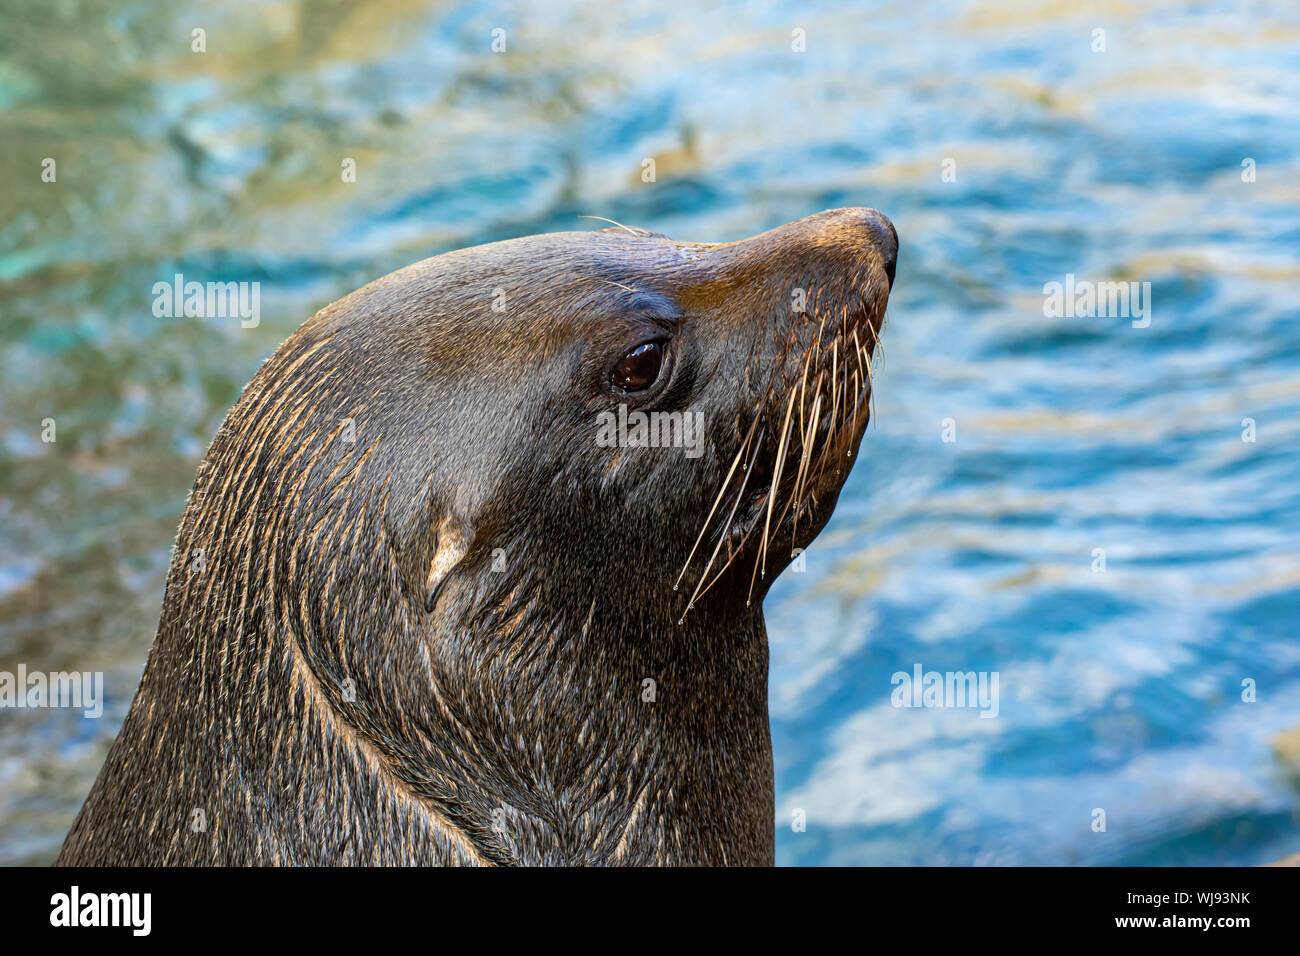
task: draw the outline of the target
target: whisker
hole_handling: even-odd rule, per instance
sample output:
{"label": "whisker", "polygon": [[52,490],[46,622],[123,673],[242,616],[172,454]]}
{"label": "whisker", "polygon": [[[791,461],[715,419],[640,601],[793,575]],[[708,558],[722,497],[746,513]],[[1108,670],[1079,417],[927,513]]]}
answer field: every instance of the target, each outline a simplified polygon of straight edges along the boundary
{"label": "whisker", "polygon": [[825,447],[829,448],[833,446],[833,442],[839,406],[839,384],[838,351],[839,336],[833,344],[831,379],[832,405],[828,431],[825,441]]}
{"label": "whisker", "polygon": [[805,361],[800,382],[800,398],[799,402],[800,416],[800,433],[804,428],[804,401],[807,382],[807,376],[809,365],[811,358],[811,352],[805,356]]}
{"label": "whisker", "polygon": [[[755,571],[759,572],[760,564],[765,578],[765,563],[771,523],[771,519],[775,503],[775,494],[779,484],[789,437],[792,412],[796,394],[792,389],[788,404],[775,462],[773,477],[769,487],[766,519],[763,538],[761,543],[759,558],[755,565]],[[752,596],[754,579],[752,575],[748,600]]]}
{"label": "whisker", "polygon": [[794,504],[793,527],[793,534],[797,534],[797,524],[802,502],[802,493],[813,448],[820,420],[820,412],[822,405],[822,395],[820,389],[821,379],[819,375],[813,407],[809,417],[809,432],[802,437],[804,447],[791,498],[778,521],[778,527],[786,511]]}
{"label": "whisker", "polygon": [[633,235],[640,235],[639,233],[623,224],[615,221],[606,217],[591,215],[579,215],[578,218],[584,218],[608,222],[615,226],[625,230]]}
{"label": "whisker", "polygon": [[761,413],[755,416],[745,443],[739,451],[733,461],[716,498],[682,569],[673,585],[673,589],[677,590],[684,575],[689,567],[694,555],[705,535],[714,514],[723,497],[737,466],[742,459],[749,442],[751,440],[761,418]]}
{"label": "whisker", "polygon": [[723,543],[728,537],[732,523],[739,507],[744,498],[744,492],[762,441],[760,437],[746,466],[746,473],[721,532],[713,553],[701,576],[694,593],[677,624],[682,624],[686,615],[694,606],[697,599],[705,594],[721,577],[731,565],[734,559],[729,547],[728,560],[712,579],[705,583],[709,571]]}
{"label": "whisker", "polygon": [[603,279],[596,277],[579,277],[584,278],[588,281],[600,282],[606,284],[622,289],[626,291],[639,294],[640,290],[634,287],[625,284],[610,280]]}

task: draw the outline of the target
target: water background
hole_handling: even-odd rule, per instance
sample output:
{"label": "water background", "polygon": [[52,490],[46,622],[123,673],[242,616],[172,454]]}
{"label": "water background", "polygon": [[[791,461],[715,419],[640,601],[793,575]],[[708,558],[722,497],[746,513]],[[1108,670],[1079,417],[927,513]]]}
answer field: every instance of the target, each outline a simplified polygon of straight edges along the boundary
{"label": "water background", "polygon": [[[831,206],[875,205],[895,220],[902,243],[871,428],[835,516],[798,573],[787,572],[767,600],[781,864],[1255,864],[1300,850],[1300,6],[1278,2],[955,2],[690,4],[673,13],[659,3],[118,3],[6,0],[0,30],[0,670],[105,670],[108,699],[103,721],[64,711],[0,711],[0,864],[51,861],[129,704],[157,623],[169,549],[198,462],[219,422],[262,360],[318,307],[403,264],[465,245],[542,231],[599,228],[593,214],[695,240],[734,240]],[[151,286],[178,272],[193,280],[261,282],[262,323],[153,317]],[[1066,277],[1151,282],[1152,321],[1044,317],[1042,285]],[[924,669],[998,672],[1000,713],[891,707],[892,673]],[[40,182],[42,158],[57,159],[57,183]],[[207,53],[190,52],[193,28],[206,29]],[[44,418],[57,420],[57,443],[40,441]],[[343,158],[356,159],[357,182],[340,181]],[[656,159],[657,182],[641,181],[642,159]],[[506,30],[506,54],[489,51],[496,27]],[[791,50],[793,29],[806,31],[806,53]],[[1242,680],[1255,681],[1257,701],[1242,702]]]}

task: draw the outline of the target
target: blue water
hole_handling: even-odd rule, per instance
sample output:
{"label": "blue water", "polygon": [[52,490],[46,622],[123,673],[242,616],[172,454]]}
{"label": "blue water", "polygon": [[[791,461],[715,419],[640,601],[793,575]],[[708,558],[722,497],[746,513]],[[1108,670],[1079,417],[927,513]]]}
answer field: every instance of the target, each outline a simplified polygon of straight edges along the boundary
{"label": "blue water", "polygon": [[[259,362],[317,308],[386,271],[450,248],[545,230],[598,228],[597,215],[695,240],[733,240],[828,207],[869,204],[892,216],[902,243],[877,382],[875,417],[832,524],[768,598],[779,862],[789,864],[1258,864],[1300,851],[1300,82],[1300,9],[1292,3],[716,3],[686,15],[655,4],[218,4],[200,17],[164,3],[70,4],[56,17],[41,0],[9,0],[0,26],[0,667],[105,669],[110,702],[102,722],[60,712],[0,712],[0,863],[51,859],[127,707],[156,623],[170,544],[205,443]],[[262,325],[153,317],[149,289],[172,274],[262,283]],[[999,712],[892,707],[892,674],[923,669],[997,673]],[[1043,285],[1079,280],[1150,282],[1151,320],[1045,317]],[[58,443],[40,442],[41,420],[58,420]],[[45,156],[58,159],[58,183],[39,180]],[[207,53],[190,52],[193,27],[207,29]],[[506,53],[489,52],[495,27],[506,29]],[[357,182],[340,181],[342,159],[356,160]],[[656,182],[641,181],[643,159],[656,159]],[[806,53],[791,50],[793,29],[805,30]]]}

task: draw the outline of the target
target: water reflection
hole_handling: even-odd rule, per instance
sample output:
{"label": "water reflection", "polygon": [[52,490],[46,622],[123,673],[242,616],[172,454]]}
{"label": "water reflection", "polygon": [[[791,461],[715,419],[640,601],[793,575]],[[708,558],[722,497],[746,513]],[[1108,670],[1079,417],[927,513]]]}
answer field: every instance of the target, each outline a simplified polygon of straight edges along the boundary
{"label": "water reflection", "polygon": [[[713,5],[688,17],[637,4],[226,3],[201,13],[162,3],[8,1],[0,22],[0,502],[0,665],[106,670],[108,716],[97,722],[61,712],[0,712],[0,862],[50,860],[128,704],[156,624],[169,547],[196,465],[220,420],[260,361],[315,309],[392,268],[453,247],[542,230],[595,228],[593,214],[697,239],[732,239],[835,205],[874,204],[895,219],[903,244],[867,452],[803,575],[787,574],[769,600],[780,861],[806,863],[1256,863],[1300,849],[1290,729],[1300,724],[1298,496],[1300,145],[1300,17],[1289,3],[1103,5],[1088,11],[1060,2]],[[1001,672],[1001,715],[892,709],[889,676],[916,664]],[[1042,285],[1066,275],[1152,282],[1152,326],[1043,316]],[[178,272],[197,279],[262,283],[262,324],[153,317],[150,287]],[[1107,833],[1089,828],[1095,807],[1108,809]],[[43,158],[57,160],[57,183],[40,181]],[[1258,682],[1257,703],[1240,702],[1244,678]],[[807,811],[807,833],[789,829],[793,808]],[[506,30],[506,53],[490,52],[492,29]],[[807,53],[791,51],[792,28],[806,30]],[[1093,549],[1107,549],[1106,574],[1091,571]],[[39,440],[44,419],[57,421],[57,443]],[[956,422],[957,442],[939,440],[943,420]],[[1244,418],[1257,423],[1256,442],[1241,441]],[[1106,29],[1106,53],[1092,52],[1097,25]],[[206,53],[192,52],[193,29],[205,30]]]}

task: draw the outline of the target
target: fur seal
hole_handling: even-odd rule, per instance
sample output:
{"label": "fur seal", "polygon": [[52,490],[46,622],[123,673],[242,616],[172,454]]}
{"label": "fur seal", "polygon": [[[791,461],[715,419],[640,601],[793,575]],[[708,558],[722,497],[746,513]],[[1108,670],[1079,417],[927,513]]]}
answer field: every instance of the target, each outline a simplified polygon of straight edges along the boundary
{"label": "fur seal", "polygon": [[[396,271],[324,308],[294,333],[259,370],[218,431],[197,475],[176,539],[156,638],[130,712],[58,857],[58,864],[772,864],[774,832],[773,767],[767,705],[768,651],[761,601],[771,581],[827,522],[867,425],[873,355],[893,279],[898,239],[890,220],[872,209],[828,210],[736,243],[693,244],[635,228],[538,235],[449,252]],[[700,424],[695,443],[646,440],[656,415]],[[602,421],[626,423],[616,442],[596,440]]]}

